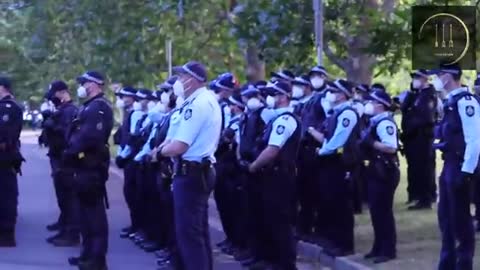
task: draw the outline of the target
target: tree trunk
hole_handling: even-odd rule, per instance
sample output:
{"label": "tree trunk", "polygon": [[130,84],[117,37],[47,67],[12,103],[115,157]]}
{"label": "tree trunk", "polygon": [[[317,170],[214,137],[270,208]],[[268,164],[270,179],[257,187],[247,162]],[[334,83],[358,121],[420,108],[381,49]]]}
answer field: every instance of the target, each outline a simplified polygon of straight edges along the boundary
{"label": "tree trunk", "polygon": [[251,44],[247,47],[245,55],[246,63],[246,77],[248,82],[254,82],[265,79],[265,63],[262,58],[256,46],[252,44]]}
{"label": "tree trunk", "polygon": [[373,71],[374,65],[376,61],[374,57],[364,54],[363,55],[359,55],[355,57],[351,57],[349,61],[348,66],[345,70],[347,76],[347,80],[356,83],[362,84],[366,84],[370,85],[372,81],[373,77]]}

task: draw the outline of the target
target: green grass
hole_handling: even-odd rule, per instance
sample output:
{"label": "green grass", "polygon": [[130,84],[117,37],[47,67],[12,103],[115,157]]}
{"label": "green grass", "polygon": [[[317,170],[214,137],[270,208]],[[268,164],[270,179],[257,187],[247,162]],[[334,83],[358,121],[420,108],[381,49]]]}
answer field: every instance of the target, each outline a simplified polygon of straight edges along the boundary
{"label": "green grass", "polygon": [[[436,205],[433,210],[415,211],[407,211],[405,203],[407,199],[406,161],[402,157],[401,162],[401,180],[395,195],[395,213],[397,228],[397,241],[398,259],[394,261],[380,265],[373,265],[362,259],[358,259],[359,262],[367,264],[374,269],[380,269],[391,270],[395,269],[410,270],[416,270],[433,269],[437,266],[441,241],[437,218]],[[373,241],[373,232],[368,211],[364,211],[362,215],[356,216],[356,226],[355,230],[356,244],[356,253],[366,254],[370,249]],[[480,252],[476,252],[474,269],[480,269]],[[437,178],[440,173],[443,162],[437,155]],[[480,242],[477,241],[476,251],[480,250]]]}

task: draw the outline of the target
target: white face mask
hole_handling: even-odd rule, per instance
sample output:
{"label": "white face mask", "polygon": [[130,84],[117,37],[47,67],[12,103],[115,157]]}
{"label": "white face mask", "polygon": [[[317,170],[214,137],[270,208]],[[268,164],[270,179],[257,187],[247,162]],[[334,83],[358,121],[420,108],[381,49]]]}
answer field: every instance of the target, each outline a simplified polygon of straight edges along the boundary
{"label": "white face mask", "polygon": [[255,110],[261,108],[263,105],[261,101],[257,98],[252,98],[248,100],[246,105],[249,110]]}
{"label": "white face mask", "polygon": [[360,117],[365,113],[365,106],[361,103],[357,103],[359,102],[355,103],[354,107],[357,112],[358,113]]}
{"label": "white face mask", "polygon": [[170,98],[171,92],[163,92],[161,95],[161,103],[166,105],[170,102]]}
{"label": "white face mask", "polygon": [[125,103],[123,99],[117,99],[116,102],[116,107],[120,109],[124,108],[125,107]]}
{"label": "white face mask", "polygon": [[142,110],[142,106],[140,102],[136,101],[133,103],[133,110],[137,111],[141,111]]}
{"label": "white face mask", "polygon": [[79,88],[78,86],[77,92],[77,96],[80,98],[86,98],[88,96],[87,91],[87,90],[84,86],[80,86]]}
{"label": "white face mask", "polygon": [[372,103],[368,103],[365,105],[364,112],[366,115],[370,115],[370,116],[374,114],[374,107]]}
{"label": "white face mask", "polygon": [[422,83],[419,79],[415,79],[412,81],[412,85],[414,89],[419,89],[421,87]]}
{"label": "white face mask", "polygon": [[152,109],[156,106],[156,103],[153,101],[149,101],[147,105],[147,109],[150,111]]}
{"label": "white face mask", "polygon": [[442,80],[438,77],[434,77],[434,80],[433,78],[432,83],[434,87],[437,91],[441,91],[444,90],[444,84]]}
{"label": "white face mask", "polygon": [[294,85],[292,88],[292,97],[295,98],[300,98],[304,96],[304,89],[301,87],[297,85]]}
{"label": "white face mask", "polygon": [[180,96],[178,96],[176,100],[176,107],[180,107],[184,102],[184,98]]}
{"label": "white face mask", "polygon": [[185,91],[183,83],[179,80],[178,80],[174,83],[173,88],[174,93],[177,97],[182,97],[183,99]]}
{"label": "white face mask", "polygon": [[215,97],[218,102],[221,98],[221,97],[218,93],[214,95],[216,96]]}
{"label": "white face mask", "polygon": [[310,79],[312,86],[317,89],[323,86],[324,82],[324,79],[320,77],[314,77]]}
{"label": "white face mask", "polygon": [[268,108],[274,108],[275,106],[275,98],[272,96],[267,96],[266,100],[266,104]]}
{"label": "white face mask", "polygon": [[331,102],[329,103],[333,103],[337,100],[337,96],[334,94],[330,92],[327,92],[325,97],[326,101]]}

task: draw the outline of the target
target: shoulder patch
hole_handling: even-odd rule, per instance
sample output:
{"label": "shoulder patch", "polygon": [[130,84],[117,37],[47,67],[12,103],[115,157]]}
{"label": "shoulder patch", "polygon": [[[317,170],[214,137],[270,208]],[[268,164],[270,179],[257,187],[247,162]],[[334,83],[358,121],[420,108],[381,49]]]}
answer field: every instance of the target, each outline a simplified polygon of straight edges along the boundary
{"label": "shoulder patch", "polygon": [[469,105],[465,107],[467,108],[465,109],[466,113],[467,116],[471,117],[475,114],[475,110],[473,106]]}
{"label": "shoulder patch", "polygon": [[388,135],[393,135],[394,134],[394,130],[393,126],[387,126],[386,129]]}
{"label": "shoulder patch", "polygon": [[103,128],[103,124],[104,123],[101,122],[97,123],[96,128],[98,130],[102,130]]}
{"label": "shoulder patch", "polygon": [[2,121],[4,122],[8,122],[9,120],[9,116],[10,115],[6,114],[2,116]]}
{"label": "shoulder patch", "polygon": [[192,109],[187,109],[184,114],[184,118],[185,120],[189,120],[192,116]]}
{"label": "shoulder patch", "polygon": [[430,101],[428,104],[428,106],[431,110],[432,109],[435,107],[434,101]]}
{"label": "shoulder patch", "polygon": [[342,121],[343,128],[344,127],[348,127],[350,124],[350,120],[348,118],[344,118]]}
{"label": "shoulder patch", "polygon": [[6,103],[6,108],[11,108],[12,105],[8,103]]}
{"label": "shoulder patch", "polygon": [[283,134],[285,130],[285,126],[281,125],[279,125],[278,127],[277,125],[276,133],[279,135]]}

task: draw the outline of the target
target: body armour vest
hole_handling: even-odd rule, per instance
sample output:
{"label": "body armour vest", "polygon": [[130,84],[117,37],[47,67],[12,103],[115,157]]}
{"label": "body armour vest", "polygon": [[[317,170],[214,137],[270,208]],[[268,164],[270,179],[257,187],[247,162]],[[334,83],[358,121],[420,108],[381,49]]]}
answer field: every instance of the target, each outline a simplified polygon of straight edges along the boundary
{"label": "body armour vest", "polygon": [[250,162],[255,160],[260,153],[261,149],[259,149],[259,141],[261,140],[265,124],[261,116],[261,114],[264,108],[260,108],[260,109],[246,113],[242,116],[239,123],[240,133],[240,144],[239,149],[240,155],[242,159]]}
{"label": "body armour vest", "polygon": [[283,116],[288,115],[294,118],[297,123],[297,128],[284,145],[281,149],[279,153],[273,162],[273,167],[278,166],[284,168],[291,168],[295,166],[299,149],[301,138],[301,129],[300,122],[294,114],[290,112],[284,112],[273,119],[269,122],[264,131],[262,138],[262,150],[268,146],[268,142],[271,134],[273,130],[273,124],[275,120]]}

